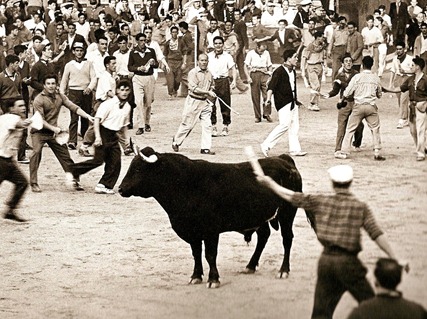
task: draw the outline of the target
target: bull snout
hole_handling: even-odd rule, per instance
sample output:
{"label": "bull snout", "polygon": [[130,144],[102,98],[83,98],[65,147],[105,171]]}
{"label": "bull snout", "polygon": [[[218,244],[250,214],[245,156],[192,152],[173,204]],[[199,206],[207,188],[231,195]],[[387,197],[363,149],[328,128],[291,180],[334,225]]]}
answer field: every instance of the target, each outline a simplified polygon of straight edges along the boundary
{"label": "bull snout", "polygon": [[130,197],[130,195],[126,194],[125,193],[122,187],[120,186],[119,185],[118,192],[122,197]]}

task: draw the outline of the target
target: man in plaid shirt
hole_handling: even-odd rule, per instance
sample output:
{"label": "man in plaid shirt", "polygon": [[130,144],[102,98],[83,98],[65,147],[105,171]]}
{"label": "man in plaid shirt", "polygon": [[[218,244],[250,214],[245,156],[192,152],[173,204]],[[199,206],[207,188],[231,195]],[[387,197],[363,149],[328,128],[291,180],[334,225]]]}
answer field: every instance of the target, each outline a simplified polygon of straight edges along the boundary
{"label": "man in plaid shirt", "polygon": [[312,318],[332,318],[335,309],[344,292],[349,291],[359,303],[363,301],[374,297],[374,292],[366,277],[367,270],[356,255],[362,250],[361,243],[361,228],[364,228],[372,240],[391,258],[396,259],[395,255],[383,233],[377,224],[373,214],[367,205],[356,198],[349,190],[353,177],[353,169],[347,165],[337,165],[328,170],[335,194],[331,195],[307,195],[287,189],[277,184],[269,176],[257,176],[258,181],[263,185],[271,189],[278,195],[289,202],[294,206],[304,208],[307,214],[313,216],[315,221],[313,227],[320,242],[324,246],[324,250],[319,260],[318,267],[318,277],[316,287]]}

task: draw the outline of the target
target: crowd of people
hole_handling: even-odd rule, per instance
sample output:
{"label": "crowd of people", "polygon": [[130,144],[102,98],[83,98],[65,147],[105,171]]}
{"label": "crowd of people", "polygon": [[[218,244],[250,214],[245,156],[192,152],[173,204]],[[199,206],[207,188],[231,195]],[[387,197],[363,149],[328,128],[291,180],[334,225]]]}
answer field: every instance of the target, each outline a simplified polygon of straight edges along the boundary
{"label": "crowd of people", "polygon": [[[265,157],[285,132],[289,131],[289,152],[291,156],[305,156],[298,139],[299,123],[298,109],[303,104],[298,100],[296,67],[300,68],[305,85],[310,88],[309,111],[320,112],[321,98],[327,99],[339,95],[337,136],[334,157],[341,159],[350,158],[350,150],[360,148],[365,120],[373,136],[374,160],[382,161],[386,158],[381,155],[380,118],[376,101],[384,91],[396,93],[399,109],[398,130],[408,126],[415,143],[418,162],[426,157],[426,137],[427,78],[425,72],[427,53],[427,27],[425,10],[414,0],[408,5],[400,0],[391,3],[388,15],[383,5],[367,16],[363,27],[332,10],[325,10],[320,1],[301,0],[298,7],[290,6],[288,1],[235,0],[145,1],[140,4],[111,0],[107,6],[101,6],[97,0],[91,0],[85,8],[76,0],[58,5],[56,1],[12,0],[0,5],[0,34],[3,38],[0,48],[0,106],[3,114],[0,118],[0,183],[7,179],[16,185],[7,205],[6,219],[25,222],[15,211],[29,183],[33,192],[41,192],[37,174],[45,143],[50,147],[66,174],[69,185],[76,191],[81,191],[80,176],[105,163],[104,173],[95,188],[96,193],[111,194],[121,172],[121,148],[126,156],[132,154],[128,129],[135,129],[135,135],[147,134],[159,128],[151,126],[152,103],[156,100],[155,90],[160,68],[164,72],[169,99],[185,98],[182,121],[172,140],[172,151],[179,152],[185,139],[200,118],[202,127],[201,154],[213,156],[212,137],[229,135],[233,109],[231,97],[233,88],[244,94],[250,87],[255,123],[263,121],[272,122],[272,104],[277,108],[279,123],[260,145]],[[352,180],[352,168],[342,168],[330,172],[336,195],[327,197],[298,194],[282,188],[266,177],[258,177],[261,184],[295,205],[303,207],[317,214],[317,234],[325,249],[320,260],[313,317],[331,318],[340,297],[348,289],[359,302],[375,296],[365,278],[366,270],[357,258],[360,248],[360,230],[362,226],[390,258],[396,258],[367,206],[353,197],[348,190]],[[376,274],[379,284],[395,297],[395,289],[400,280],[400,266],[387,259],[378,263]],[[390,83],[386,86],[381,83],[387,55],[391,47],[397,52],[392,62]],[[57,124],[62,106],[70,110],[70,126],[66,130]],[[274,40],[283,63],[274,69],[269,48]],[[380,300],[374,300],[351,315],[357,318],[377,307]],[[321,91],[327,67],[331,66],[332,86],[328,93]],[[80,155],[94,158],[75,164],[68,150],[78,150]],[[18,163],[30,165],[30,183],[14,160],[16,147]],[[425,314],[424,309],[411,305],[411,318]],[[28,116],[37,113],[43,121],[39,128]],[[62,144],[57,137],[68,131],[68,140]],[[27,142],[28,129],[31,134],[31,147]],[[346,270],[334,273],[336,265]],[[250,37],[256,47],[249,50]],[[28,160],[25,152],[32,149]],[[84,140],[78,145],[79,134]]]}

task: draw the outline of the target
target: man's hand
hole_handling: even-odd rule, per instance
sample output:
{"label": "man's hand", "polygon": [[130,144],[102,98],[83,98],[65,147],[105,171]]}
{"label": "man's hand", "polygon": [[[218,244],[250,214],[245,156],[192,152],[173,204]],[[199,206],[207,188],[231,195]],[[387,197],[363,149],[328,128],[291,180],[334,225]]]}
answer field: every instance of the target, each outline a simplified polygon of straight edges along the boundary
{"label": "man's hand", "polygon": [[31,119],[27,119],[23,120],[21,124],[22,124],[23,127],[29,127],[27,126],[31,125],[32,121]]}
{"label": "man's hand", "polygon": [[93,145],[96,147],[98,147],[102,145],[102,139],[100,138],[96,138]]}
{"label": "man's hand", "polygon": [[232,89],[236,88],[236,80],[233,80],[231,83],[231,87]]}
{"label": "man's hand", "polygon": [[330,97],[329,93],[321,93],[320,96],[326,99],[328,99]]}
{"label": "man's hand", "polygon": [[208,91],[208,95],[213,98],[216,98],[218,96],[214,93],[216,92],[210,91]]}
{"label": "man's hand", "polygon": [[92,91],[91,89],[87,87],[84,91],[83,89],[83,94],[86,95],[90,94]]}
{"label": "man's hand", "polygon": [[170,67],[167,65],[165,65],[165,69],[166,73],[169,73],[170,71]]}
{"label": "man's hand", "polygon": [[88,121],[92,123],[94,123],[94,119],[96,119],[92,116],[88,115],[87,118]]}
{"label": "man's hand", "polygon": [[184,62],[181,66],[181,70],[185,70],[187,68],[187,64],[185,63]]}
{"label": "man's hand", "polygon": [[62,129],[59,127],[55,127],[53,130],[53,131],[56,135],[62,132]]}

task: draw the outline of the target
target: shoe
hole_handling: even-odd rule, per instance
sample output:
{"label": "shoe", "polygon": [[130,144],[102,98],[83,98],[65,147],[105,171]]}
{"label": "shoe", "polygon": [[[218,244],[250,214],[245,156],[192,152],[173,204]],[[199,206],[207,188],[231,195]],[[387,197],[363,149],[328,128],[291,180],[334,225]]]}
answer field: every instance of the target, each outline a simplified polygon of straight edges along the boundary
{"label": "shoe", "polygon": [[28,158],[24,157],[25,158],[18,159],[18,163],[25,164],[29,164],[30,160]]}
{"label": "shoe", "polygon": [[213,126],[212,129],[212,135],[213,137],[217,137],[218,136],[218,132],[216,126]]}
{"label": "shoe", "polygon": [[261,119],[260,118],[256,118],[255,121],[255,123],[260,123],[261,121]]}
{"label": "shoe", "polygon": [[399,120],[399,121],[396,127],[397,129],[401,129],[407,126],[409,126],[409,122],[406,120],[402,120],[403,119]]}
{"label": "shoe", "polygon": [[131,156],[134,152],[132,148],[129,147],[124,150],[124,155],[127,156]]}
{"label": "shoe", "polygon": [[290,152],[289,154],[292,156],[304,156],[308,153],[303,151],[299,151],[297,152]]}
{"label": "shoe", "polygon": [[107,188],[102,184],[97,184],[97,186],[95,188],[95,192],[98,194],[115,194],[115,192],[111,189]]}
{"label": "shoe", "polygon": [[417,156],[416,159],[418,161],[424,161],[425,160],[425,156]]}
{"label": "shoe", "polygon": [[263,144],[260,144],[260,147],[262,152],[265,157],[268,157],[268,153],[269,149],[268,147],[264,147]]}
{"label": "shoe", "polygon": [[135,134],[137,135],[141,135],[144,134],[144,129],[142,128],[138,128],[138,129]]}
{"label": "shoe", "polygon": [[352,147],[355,152],[361,152],[362,151],[360,147],[356,146],[354,146]]}
{"label": "shoe", "polygon": [[308,106],[308,110],[315,111],[320,111],[320,109],[318,105],[316,104],[310,104],[312,105]]}
{"label": "shoe", "polygon": [[76,144],[74,143],[68,143],[68,145],[67,145],[69,150],[76,150]]}
{"label": "shoe", "polygon": [[22,218],[11,212],[9,212],[4,215],[4,218],[9,220],[18,222],[22,223],[27,222],[27,220]]}
{"label": "shoe", "polygon": [[250,88],[246,86],[244,90],[239,90],[239,94],[245,94],[249,89]]}
{"label": "shoe", "polygon": [[334,157],[338,159],[347,159],[350,157],[345,153],[340,152],[342,151],[337,151],[336,153],[335,151]]}
{"label": "shoe", "polygon": [[273,121],[270,115],[265,115],[262,117],[268,121],[266,122],[268,122],[272,123]]}
{"label": "shoe", "polygon": [[147,124],[145,124],[145,132],[151,132],[151,126]]}
{"label": "shoe", "polygon": [[225,125],[222,130],[221,135],[222,136],[228,136],[229,134],[228,126],[226,125]]}
{"label": "shoe", "polygon": [[172,148],[175,152],[179,152],[179,146],[176,142],[175,144],[174,138],[172,144]]}
{"label": "shoe", "polygon": [[202,154],[207,155],[215,155],[215,152],[208,149],[203,149],[199,152]]}
{"label": "shoe", "polygon": [[375,155],[374,158],[375,161],[385,161],[386,159],[386,158],[380,155]]}
{"label": "shoe", "polygon": [[41,193],[42,191],[39,186],[38,184],[31,184],[31,186],[32,192],[37,193]]}
{"label": "shoe", "polygon": [[71,172],[67,172],[66,175],[66,181],[67,185],[68,185],[73,189],[77,191],[84,191],[84,189],[81,185],[79,181],[79,178],[74,177]]}
{"label": "shoe", "polygon": [[78,150],[79,155],[85,157],[93,157],[90,153],[88,149],[88,146],[84,145],[81,145],[79,149]]}

